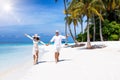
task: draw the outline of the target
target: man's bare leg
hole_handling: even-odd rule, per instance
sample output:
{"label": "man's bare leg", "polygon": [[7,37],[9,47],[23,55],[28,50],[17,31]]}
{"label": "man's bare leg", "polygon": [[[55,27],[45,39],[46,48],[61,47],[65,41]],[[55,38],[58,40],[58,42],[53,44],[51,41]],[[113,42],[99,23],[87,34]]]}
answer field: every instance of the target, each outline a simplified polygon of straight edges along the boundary
{"label": "man's bare leg", "polygon": [[57,57],[57,61],[59,61],[59,53],[58,51]]}
{"label": "man's bare leg", "polygon": [[59,60],[59,52],[55,52],[55,62],[57,63]]}

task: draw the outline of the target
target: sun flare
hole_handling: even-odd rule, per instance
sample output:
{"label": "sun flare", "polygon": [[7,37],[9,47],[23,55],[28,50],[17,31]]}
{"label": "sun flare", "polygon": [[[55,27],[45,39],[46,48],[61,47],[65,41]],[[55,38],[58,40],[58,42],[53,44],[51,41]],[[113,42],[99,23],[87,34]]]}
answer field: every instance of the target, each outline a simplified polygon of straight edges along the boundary
{"label": "sun flare", "polygon": [[3,6],[3,10],[6,12],[11,12],[12,10],[12,5],[9,3],[5,3]]}
{"label": "sun flare", "polygon": [[5,13],[8,12],[6,13],[12,12],[13,8],[13,3],[9,0],[0,0],[0,11]]}

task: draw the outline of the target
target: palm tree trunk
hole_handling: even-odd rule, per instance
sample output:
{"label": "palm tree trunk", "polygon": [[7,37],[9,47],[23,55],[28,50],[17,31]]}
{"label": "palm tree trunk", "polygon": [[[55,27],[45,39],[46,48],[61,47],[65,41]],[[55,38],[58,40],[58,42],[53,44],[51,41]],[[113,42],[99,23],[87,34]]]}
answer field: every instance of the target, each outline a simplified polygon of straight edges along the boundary
{"label": "palm tree trunk", "polygon": [[74,37],[76,41],[76,35],[77,37],[76,32],[76,26],[74,26],[74,31],[75,37]]}
{"label": "palm tree trunk", "polygon": [[89,28],[89,18],[87,16],[87,48],[90,49],[92,48],[90,41],[90,37]]}
{"label": "palm tree trunk", "polygon": [[120,40],[120,28],[119,30],[119,42]]}
{"label": "palm tree trunk", "polygon": [[[63,0],[64,6],[65,11],[68,11],[67,10],[66,2],[69,0]],[[67,23],[68,21],[66,19],[65,25],[65,34],[67,37]],[[67,44],[68,40],[68,38],[66,38],[65,44]],[[66,18],[68,17],[68,13],[66,12]],[[58,0],[55,0],[56,3]]]}
{"label": "palm tree trunk", "polygon": [[95,39],[96,32],[96,28],[95,21],[95,17],[93,13],[93,21],[94,25],[93,36],[93,41],[95,41],[96,37]]}
{"label": "palm tree trunk", "polygon": [[84,17],[79,18],[81,19],[81,26],[82,38],[82,43],[83,41],[83,22],[82,18]]}
{"label": "palm tree trunk", "polygon": [[[67,36],[67,20],[65,23],[65,35]],[[65,44],[67,45],[68,41],[68,38],[66,38]]]}
{"label": "palm tree trunk", "polygon": [[77,44],[77,40],[76,42],[74,35],[73,37],[72,31],[70,27],[70,25],[68,25],[68,28],[70,32],[70,34],[75,44]]}
{"label": "palm tree trunk", "polygon": [[[68,16],[66,3],[66,0],[64,0],[64,8],[66,12],[66,19]],[[68,20],[66,20],[65,25],[65,34],[67,37],[67,24]],[[68,42],[68,38],[66,38],[65,44],[69,43]]]}
{"label": "palm tree trunk", "polygon": [[[101,20],[100,18],[99,22],[100,34],[100,40],[103,41],[102,30],[102,26],[101,28],[102,25]],[[100,13],[101,15],[101,11],[100,9]]]}

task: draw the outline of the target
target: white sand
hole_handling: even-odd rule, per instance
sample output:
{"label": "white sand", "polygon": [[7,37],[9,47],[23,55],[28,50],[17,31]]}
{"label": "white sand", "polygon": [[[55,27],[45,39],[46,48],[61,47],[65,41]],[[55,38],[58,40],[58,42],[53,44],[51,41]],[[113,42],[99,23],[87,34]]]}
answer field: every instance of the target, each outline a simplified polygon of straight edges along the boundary
{"label": "white sand", "polygon": [[48,46],[45,46],[41,48],[41,53],[39,58],[40,63],[36,65],[33,65],[27,72],[23,72],[24,76],[19,79],[16,80],[120,80],[120,41],[113,41],[109,42],[111,41],[107,42],[94,42],[90,43],[93,45],[96,44],[104,44],[108,47],[103,48],[93,49],[85,49],[86,46],[82,47],[73,48],[67,47],[69,48],[62,48],[60,55],[60,62],[57,63],[57,65],[54,61],[54,52],[53,47],[52,45]]}

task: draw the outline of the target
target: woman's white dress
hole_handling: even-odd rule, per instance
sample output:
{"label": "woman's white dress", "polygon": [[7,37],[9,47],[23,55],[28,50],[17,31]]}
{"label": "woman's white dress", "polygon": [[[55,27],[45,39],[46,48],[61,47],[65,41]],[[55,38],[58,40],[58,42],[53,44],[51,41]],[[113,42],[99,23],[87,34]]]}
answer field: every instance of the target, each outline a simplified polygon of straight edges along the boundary
{"label": "woman's white dress", "polygon": [[32,53],[34,56],[37,51],[39,52],[39,48],[38,44],[39,42],[44,45],[45,45],[45,43],[39,40],[37,41],[34,40],[33,37],[32,37],[28,35],[25,35],[32,40],[33,40],[33,49]]}

